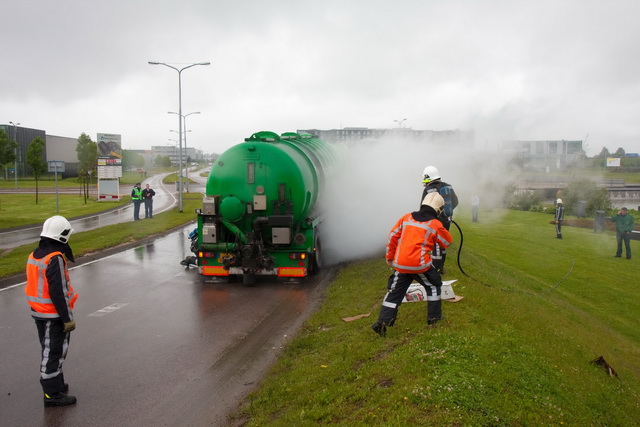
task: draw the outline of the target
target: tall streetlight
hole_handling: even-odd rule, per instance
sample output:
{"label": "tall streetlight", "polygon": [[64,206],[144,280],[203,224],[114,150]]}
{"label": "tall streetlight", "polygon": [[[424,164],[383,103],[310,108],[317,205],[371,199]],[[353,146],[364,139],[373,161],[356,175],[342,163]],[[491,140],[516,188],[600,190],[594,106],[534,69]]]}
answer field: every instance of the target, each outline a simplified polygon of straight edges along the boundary
{"label": "tall streetlight", "polygon": [[178,111],[179,119],[179,184],[179,212],[183,212],[183,199],[182,188],[183,184],[182,167],[182,126],[183,122],[182,118],[181,83],[181,72],[187,69],[199,65],[210,65],[210,62],[201,62],[192,64],[179,69],[166,63],[151,61],[147,61],[151,65],[162,65],[177,71],[178,75],[178,95],[179,107]]}
{"label": "tall streetlight", "polygon": [[[188,174],[188,167],[189,166],[185,167],[185,171],[186,175],[185,176],[187,183],[187,193],[189,192],[188,187],[188,179],[189,181]],[[192,131],[184,129],[183,131],[185,142],[185,152],[186,150],[186,133]],[[178,146],[178,141],[171,139],[169,139],[176,142],[176,149]],[[171,132],[178,133],[178,131],[174,130],[168,130]]]}
{"label": "tall streetlight", "polygon": [[394,120],[394,122],[398,123],[398,128],[401,128],[403,123],[403,122],[407,120],[405,117],[404,119],[400,120]]}
{"label": "tall streetlight", "polygon": [[13,141],[16,142],[16,146],[14,150],[15,157],[14,162],[15,189],[16,188],[17,190],[18,186],[18,171],[17,166],[18,154],[19,154],[17,142],[16,140],[17,136],[17,126],[21,124],[19,123],[15,123],[11,121],[8,123],[13,126],[14,130],[14,136]]}
{"label": "tall streetlight", "polygon": [[[184,148],[188,158],[186,133],[191,131],[189,130],[185,130],[187,129],[186,122],[186,118],[191,115],[194,114],[202,114],[199,112],[192,112],[187,114],[182,116],[182,117],[184,124],[185,133],[184,134]],[[187,189],[187,193],[189,193],[189,177],[188,175],[189,169],[188,165],[185,170],[186,176]],[[168,112],[168,114],[177,114],[179,113],[173,112]]]}

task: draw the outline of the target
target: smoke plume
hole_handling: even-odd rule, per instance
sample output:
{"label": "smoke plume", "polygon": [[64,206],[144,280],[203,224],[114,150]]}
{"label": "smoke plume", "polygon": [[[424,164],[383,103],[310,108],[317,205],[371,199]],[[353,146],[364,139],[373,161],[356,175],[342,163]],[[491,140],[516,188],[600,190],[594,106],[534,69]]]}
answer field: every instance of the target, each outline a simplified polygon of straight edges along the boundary
{"label": "smoke plume", "polygon": [[337,166],[328,180],[320,201],[325,217],[321,230],[325,261],[333,263],[383,255],[389,231],[400,217],[419,208],[423,189],[422,172],[427,165],[433,165],[438,168],[444,182],[452,185],[459,199],[459,204],[454,213],[454,219],[459,215],[470,214],[470,199],[473,194],[479,196],[481,209],[499,206],[503,196],[505,186],[512,182],[508,177],[509,164],[506,157],[494,152],[481,152],[473,148],[447,147],[440,143],[427,143],[404,139],[378,139],[360,141],[342,149],[341,163]]}

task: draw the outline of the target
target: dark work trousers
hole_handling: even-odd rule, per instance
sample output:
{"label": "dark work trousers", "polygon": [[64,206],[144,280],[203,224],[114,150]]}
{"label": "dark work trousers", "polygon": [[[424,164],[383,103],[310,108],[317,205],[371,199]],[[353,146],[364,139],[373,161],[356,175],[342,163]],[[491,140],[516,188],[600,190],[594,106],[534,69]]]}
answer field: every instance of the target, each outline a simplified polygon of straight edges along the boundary
{"label": "dark work trousers", "polygon": [[397,317],[398,310],[404,298],[411,283],[415,280],[421,284],[425,289],[427,293],[427,321],[436,321],[442,319],[441,298],[441,290],[442,282],[439,274],[434,268],[430,268],[427,272],[412,274],[395,272],[388,278],[388,291],[383,300],[381,309],[379,315],[378,321],[392,327]]}
{"label": "dark work trousers", "polygon": [[562,230],[561,232],[562,224],[562,220],[556,220],[556,230],[557,238],[562,239]]}
{"label": "dark work trousers", "polygon": [[631,252],[630,241],[631,233],[625,233],[616,231],[617,245],[617,249],[616,256],[619,257],[622,255],[622,243],[624,242],[626,253],[626,257],[630,259],[631,257]]}
{"label": "dark work trousers", "polygon": [[152,218],[153,214],[153,199],[151,198],[146,198],[148,199],[144,199],[145,209],[145,218]]}
{"label": "dark work trousers", "polygon": [[142,200],[133,200],[134,210],[134,220],[138,220],[140,219],[139,214],[140,210],[140,206],[142,202]]}
{"label": "dark work trousers", "polygon": [[[446,259],[446,247],[442,247],[439,243],[436,243],[433,250],[431,254],[432,262],[434,269],[440,274],[444,274],[444,266]],[[443,226],[448,230],[450,229],[451,223],[448,221],[441,220]]]}
{"label": "dark work trousers", "polygon": [[444,273],[444,265],[446,258],[446,250],[441,247],[439,243],[436,243],[432,252],[431,255],[433,266],[439,273]]}
{"label": "dark work trousers", "polygon": [[64,386],[64,376],[62,371],[62,367],[66,357],[70,340],[70,332],[67,333],[63,332],[64,326],[63,322],[59,319],[35,319],[42,351],[41,353],[40,380],[44,393],[51,395],[62,391]]}

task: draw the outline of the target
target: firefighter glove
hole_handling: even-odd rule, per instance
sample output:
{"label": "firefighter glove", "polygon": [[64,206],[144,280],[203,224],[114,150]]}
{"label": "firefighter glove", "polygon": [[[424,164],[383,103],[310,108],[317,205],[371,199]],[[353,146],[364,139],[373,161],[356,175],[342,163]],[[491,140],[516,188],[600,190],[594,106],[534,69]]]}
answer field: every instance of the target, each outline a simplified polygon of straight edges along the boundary
{"label": "firefighter glove", "polygon": [[63,332],[67,333],[72,331],[75,330],[76,326],[76,322],[73,320],[64,323],[64,327]]}

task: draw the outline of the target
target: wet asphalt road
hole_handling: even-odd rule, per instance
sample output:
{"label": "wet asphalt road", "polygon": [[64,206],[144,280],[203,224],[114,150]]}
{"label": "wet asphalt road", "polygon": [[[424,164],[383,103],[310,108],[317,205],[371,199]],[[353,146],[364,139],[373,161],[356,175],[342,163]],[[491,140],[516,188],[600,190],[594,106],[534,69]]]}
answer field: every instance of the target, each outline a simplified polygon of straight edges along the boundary
{"label": "wet asphalt road", "polygon": [[[23,283],[0,289],[0,426],[230,426],[226,419],[262,378],[282,347],[320,303],[322,293],[335,271],[328,268],[322,275],[301,283],[280,283],[275,280],[263,280],[253,287],[247,287],[238,282],[226,284],[203,283],[195,268],[186,269],[178,263],[190,254],[187,235],[194,228],[191,224],[152,242],[77,266],[70,262],[71,281],[79,296],[74,313],[78,327],[72,334],[68,357],[64,365],[65,379],[70,385],[69,393],[78,397],[78,404],[62,408],[44,408],[39,380],[39,347],[36,328],[25,300]],[[132,210],[129,206],[113,213],[72,222],[76,231],[132,220]],[[175,191],[150,181],[157,194],[154,204],[155,213],[175,205]],[[191,192],[201,191],[198,185],[191,184]],[[37,241],[40,228],[36,228],[32,242]],[[5,237],[10,247],[16,245],[15,240]]]}
{"label": "wet asphalt road", "polygon": [[79,296],[74,312],[78,328],[72,334],[69,354],[64,366],[65,378],[70,385],[69,393],[77,396],[78,404],[62,408],[44,408],[39,380],[39,347],[36,328],[24,298],[24,283],[0,290],[0,424],[4,426],[71,426],[228,425],[225,418],[262,377],[282,346],[320,302],[322,292],[333,272],[301,284],[263,281],[250,288],[238,283],[220,284],[202,283],[196,269],[186,269],[178,262],[189,254],[187,235],[193,226],[185,227],[145,245],[75,267],[71,271],[71,281]]}

